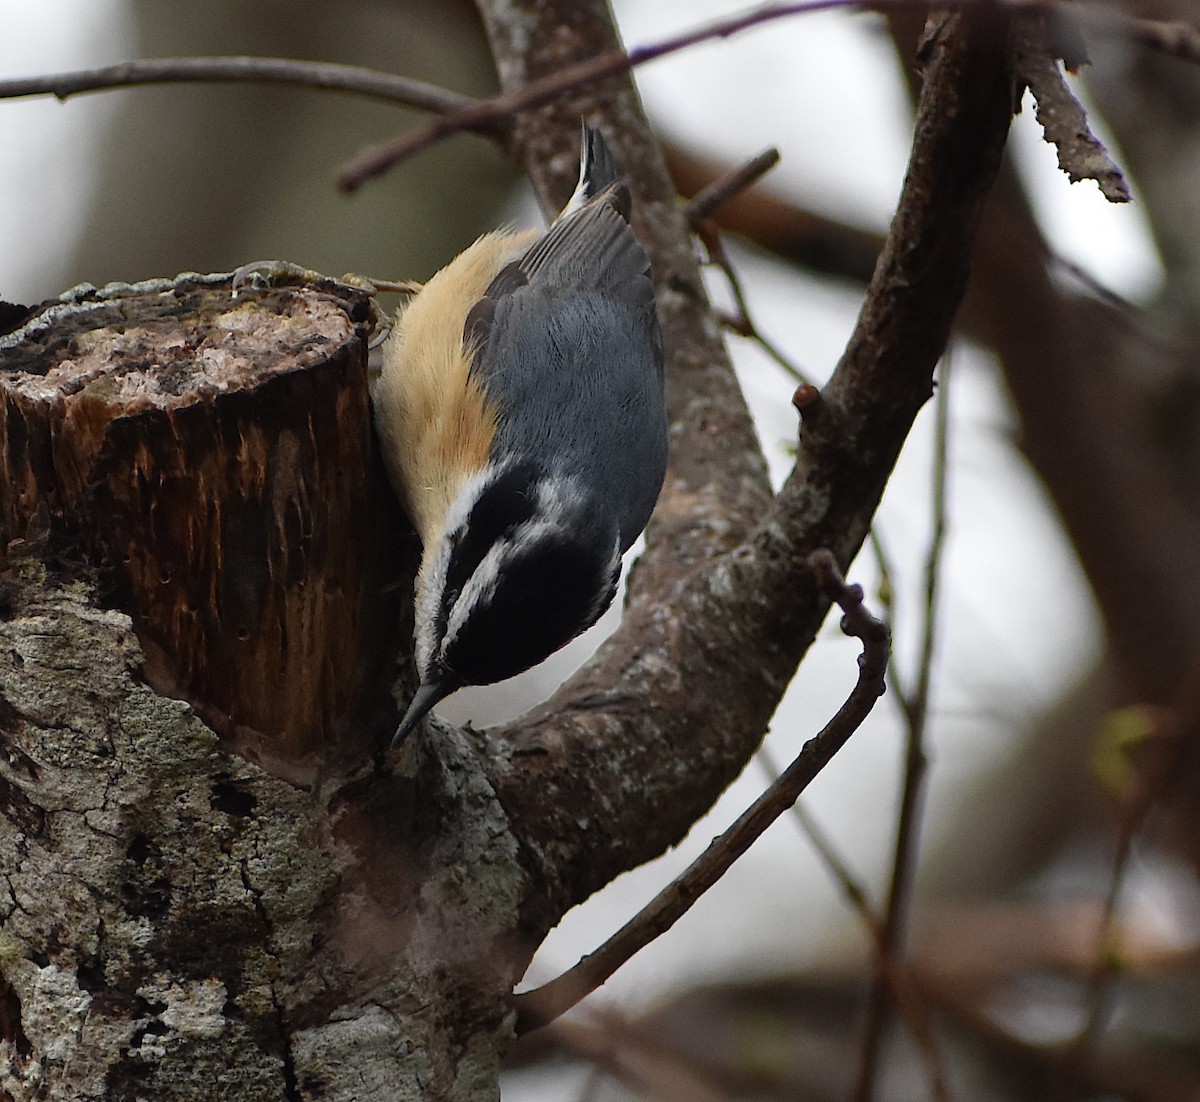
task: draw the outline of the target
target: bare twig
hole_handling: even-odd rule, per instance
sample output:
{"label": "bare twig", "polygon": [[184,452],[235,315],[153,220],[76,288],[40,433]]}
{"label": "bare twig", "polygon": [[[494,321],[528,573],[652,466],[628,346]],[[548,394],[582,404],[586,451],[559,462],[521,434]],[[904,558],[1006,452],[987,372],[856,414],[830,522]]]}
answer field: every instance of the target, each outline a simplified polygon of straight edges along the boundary
{"label": "bare twig", "polygon": [[[864,284],[869,280],[883,243],[883,234],[851,226],[810,210],[801,209],[790,201],[761,189],[753,189],[731,198],[713,217],[723,231],[735,233],[770,251],[811,270]],[[723,174],[723,166],[667,143],[665,150],[672,177],[683,194],[695,193],[715,177]]]}
{"label": "bare twig", "polygon": [[[567,92],[620,74],[647,63],[713,39],[728,37],[774,20],[833,9],[885,12],[924,6],[915,0],[802,0],[795,2],[763,5],[626,52],[616,49],[563,68],[513,91],[485,100],[481,100],[391,140],[368,148],[343,171],[339,180],[341,188],[350,192],[428,147],[459,131],[487,129],[518,112],[544,107]],[[1125,14],[1064,3],[1056,0],[950,0],[945,6],[1006,8],[1015,11],[1053,12],[1057,18],[1069,19],[1098,32],[1132,37],[1146,45],[1185,57],[1200,56],[1196,33],[1183,24],[1131,19]]]}
{"label": "bare twig", "polygon": [[1018,75],[1028,86],[1036,102],[1036,116],[1043,129],[1046,141],[1055,146],[1060,168],[1072,183],[1088,179],[1094,180],[1107,200],[1114,203],[1131,202],[1132,194],[1121,171],[1098,138],[1091,131],[1085,110],[1072,93],[1047,43],[1043,21],[1035,20],[1024,22],[1018,34]]}
{"label": "bare twig", "polygon": [[1086,1011],[1081,1029],[1070,1045],[1068,1058],[1064,1061],[1062,1072],[1065,1087],[1070,1092],[1079,1081],[1108,1022],[1115,985],[1122,967],[1120,963],[1120,932],[1118,918],[1118,909],[1124,890],[1134,847],[1148,807],[1140,806],[1124,819],[1121,826],[1107,889],[1097,930],[1095,957],[1087,981],[1085,1000]]}
{"label": "bare twig", "polygon": [[[502,133],[514,112],[544,105],[568,90],[595,82],[713,38],[726,37],[768,21],[835,8],[869,11],[922,6],[915,0],[807,0],[803,2],[766,5],[633,51],[605,53],[508,94],[481,101],[425,82],[359,66],[288,59],[230,56],[135,59],[109,66],[0,81],[0,99],[52,94],[61,100],[87,92],[154,83],[278,83],[354,93],[433,112],[444,117],[419,130],[369,148],[342,173],[341,186],[348,192],[443,138],[459,132]],[[1053,12],[1099,31],[1124,35],[1141,44],[1190,61],[1200,61],[1200,32],[1183,22],[1131,18],[1124,14],[1063,5],[1055,0],[1001,0],[1009,7]],[[984,0],[956,0],[981,5]]]}
{"label": "bare twig", "polygon": [[[876,591],[876,597],[881,609],[881,616],[887,624],[891,633],[895,635],[894,615],[895,607],[895,572],[889,553],[877,526],[873,525],[868,534],[868,542],[879,573],[879,579]],[[895,692],[898,699],[903,699],[904,695],[899,686],[894,663],[889,666],[889,687]]]}
{"label": "bare twig", "polygon": [[[62,101],[79,93],[129,86],[162,83],[277,83],[348,92],[402,104],[440,114],[461,111],[475,102],[472,98],[432,84],[360,66],[298,60],[244,56],[212,56],[132,60],[109,66],[56,74],[0,80],[0,99],[52,94]],[[491,119],[477,128],[467,125],[467,129],[496,130],[498,119]]]}
{"label": "bare twig", "polygon": [[[881,926],[879,917],[864,887],[830,838],[799,799],[792,806],[791,811],[801,830],[816,851],[852,908],[862,920],[873,942],[877,942]],[[764,744],[756,755],[767,774],[770,784],[775,784],[783,773],[777,766],[771,753]]]}
{"label": "bare twig", "polygon": [[780,162],[779,150],[772,147],[731,170],[707,185],[689,200],[686,211],[689,222],[696,229],[732,198],[750,187]]}
{"label": "bare twig", "polygon": [[799,756],[769,788],[678,877],[609,940],[562,975],[539,988],[515,997],[518,1034],[539,1027],[562,1014],[609,978],[629,958],[667,930],[710,888],[769,826],[794,803],[798,796],[863,722],[884,690],[890,637],[884,624],[865,610],[860,587],[846,584],[831,553],[822,549],[809,555],[808,563],[825,595],[843,609],[842,631],[863,640],[858,679],[850,695],[829,723],[801,749]]}
{"label": "bare twig", "polygon": [[[945,541],[948,434],[948,358],[943,358],[936,404],[936,436],[932,490],[933,525],[925,567],[923,629],[916,684],[911,695],[899,697],[907,725],[905,773],[889,893],[878,949],[879,961],[895,964],[901,957],[919,845],[919,834],[927,765],[925,742],[937,621],[937,605],[940,564]],[[854,1097],[860,1102],[869,1102],[874,1094],[882,1043],[891,1013],[893,987],[882,967],[874,977],[868,1003],[868,1016],[861,1061]],[[930,1065],[935,1073],[933,1085],[945,1095],[938,1061]]]}
{"label": "bare twig", "polygon": [[[878,966],[889,986],[901,1019],[924,1059],[935,1099],[944,1102],[950,1098],[940,1057],[929,1021],[928,1012],[909,975],[892,959],[878,956]],[[877,952],[882,944],[883,923],[868,898],[866,891],[832,841],[799,800],[792,807],[793,816],[840,887],[852,907],[862,920]],[[756,755],[774,784],[780,775],[765,745]]]}
{"label": "bare twig", "polygon": [[724,241],[712,217],[724,204],[741,194],[779,162],[779,150],[770,148],[708,184],[689,201],[686,212],[689,223],[705,247],[709,262],[723,271],[735,303],[736,313],[720,318],[726,327],[744,337],[755,340],[797,383],[810,384],[808,377],[787,358],[782,351],[760,331],[750,316],[748,301],[741,281],[724,246]]}
{"label": "bare twig", "polygon": [[757,342],[772,359],[799,384],[813,386],[807,374],[793,363],[776,344],[764,335],[751,317],[748,301],[744,288],[725,247],[721,233],[711,220],[698,225],[697,235],[704,246],[710,263],[721,270],[725,277],[734,301],[735,311],[721,315],[722,324],[739,335]]}
{"label": "bare twig", "polygon": [[716,38],[727,37],[763,23],[789,16],[838,8],[857,10],[874,6],[863,0],[804,0],[752,9],[629,51],[612,50],[568,66],[513,91],[478,102],[392,140],[369,148],[346,168],[340,176],[340,187],[350,192],[431,145],[463,129],[477,129],[520,112],[544,106],[571,90],[610,78],[641,65]]}

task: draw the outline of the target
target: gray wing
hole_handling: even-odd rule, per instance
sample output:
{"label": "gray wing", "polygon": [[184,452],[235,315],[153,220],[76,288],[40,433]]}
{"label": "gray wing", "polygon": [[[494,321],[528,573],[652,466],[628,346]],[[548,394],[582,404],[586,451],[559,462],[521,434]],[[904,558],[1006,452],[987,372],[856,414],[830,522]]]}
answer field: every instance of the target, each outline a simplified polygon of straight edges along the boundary
{"label": "gray wing", "polygon": [[649,259],[630,226],[631,200],[627,187],[619,181],[608,185],[581,209],[559,220],[515,263],[530,282],[602,286],[617,291],[640,276],[650,278]]}
{"label": "gray wing", "polygon": [[663,358],[649,262],[628,221],[629,195],[623,184],[613,183],[585,206],[557,222],[547,234],[497,276],[467,319],[465,334],[475,348],[471,371],[501,411],[493,458],[519,454],[576,476],[594,491],[598,508],[612,511],[625,549],[647,522],[662,482],[666,459],[666,423],[663,395]]}
{"label": "gray wing", "polygon": [[[505,267],[491,282],[480,301],[480,315],[486,319],[499,299],[529,284],[538,284],[548,289],[589,288],[600,289],[632,302],[647,301],[653,306],[653,290],[649,260],[629,222],[631,200],[625,184],[614,181],[578,211],[559,220],[519,258]],[[475,335],[486,339],[486,326]],[[468,318],[468,329],[480,320]]]}

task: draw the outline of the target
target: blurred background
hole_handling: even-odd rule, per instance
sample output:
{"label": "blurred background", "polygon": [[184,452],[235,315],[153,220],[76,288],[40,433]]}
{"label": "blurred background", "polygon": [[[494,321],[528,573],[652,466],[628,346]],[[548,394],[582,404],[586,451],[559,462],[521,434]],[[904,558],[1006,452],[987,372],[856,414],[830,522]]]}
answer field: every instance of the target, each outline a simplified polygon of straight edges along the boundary
{"label": "blurred background", "polygon": [[[894,621],[896,685],[803,800],[849,873],[834,874],[797,818],[786,815],[670,933],[641,953],[564,1022],[518,1045],[504,1083],[504,1102],[553,1099],[1200,1098],[1200,904],[1196,740],[1200,647],[1197,415],[1200,398],[1200,66],[1108,36],[1091,41],[1094,65],[1071,84],[1132,183],[1137,201],[1119,208],[1060,174],[1028,103],[1017,121],[958,336],[943,368],[939,398],[921,414],[852,576]],[[502,222],[538,224],[530,191],[517,171],[480,137],[455,137],[349,198],[335,190],[336,173],[356,151],[418,122],[416,113],[343,94],[278,87],[188,85],[0,102],[0,299],[31,305],[80,282],[132,281],[277,257],[335,274],[424,279],[483,230]],[[788,19],[651,64],[636,77],[684,192],[772,145],[783,162],[728,218],[727,248],[760,340],[730,334],[731,350],[777,483],[795,452],[794,369],[819,382],[830,373],[855,322],[877,237],[885,232],[904,175],[912,113],[906,57],[914,29],[873,16],[832,13]],[[4,77],[63,71],[144,56],[252,54],[361,63],[479,95],[495,88],[494,71],[472,6],[455,0],[267,0],[176,6],[150,0],[0,0]],[[525,984],[547,981],[611,934],[733,819],[831,715],[854,682],[857,647],[828,625],[787,693],[757,760],[675,852],[625,876],[568,916],[538,953]],[[921,734],[930,767],[911,822],[920,823],[910,919],[897,925],[914,966],[898,983],[900,1015],[871,1014],[875,944],[889,891],[909,738]],[[442,713],[482,725],[510,718],[548,694],[618,621],[614,610],[592,632],[522,679],[455,698]],[[625,43],[636,46],[739,8],[726,0],[616,0]],[[927,696],[921,695],[930,551],[939,552]],[[723,311],[736,310],[725,273],[711,270],[711,293]],[[1143,15],[1195,19],[1163,2]],[[945,507],[937,506],[938,456],[945,458]]]}

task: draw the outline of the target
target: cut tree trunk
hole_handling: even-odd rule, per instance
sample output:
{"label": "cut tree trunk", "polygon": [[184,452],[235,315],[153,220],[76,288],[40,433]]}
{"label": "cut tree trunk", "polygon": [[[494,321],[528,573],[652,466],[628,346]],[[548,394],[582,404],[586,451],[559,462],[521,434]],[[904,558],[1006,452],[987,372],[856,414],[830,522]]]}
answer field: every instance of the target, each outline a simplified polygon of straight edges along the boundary
{"label": "cut tree trunk", "polygon": [[232,294],[228,277],[188,277],[127,287],[82,289],[44,313],[1,349],[0,547],[47,527],[56,545],[70,544],[72,557],[100,564],[111,603],[130,612],[146,657],[145,676],[159,691],[186,699],[235,749],[292,761],[317,748],[386,729],[394,657],[412,631],[401,565],[417,551],[373,463],[364,341],[374,312],[365,293],[331,281],[309,288],[296,281]]}
{"label": "cut tree trunk", "polygon": [[512,1030],[507,998],[533,947],[517,945],[518,902],[529,886],[477,750],[456,731],[440,732],[434,754],[422,735],[383,762],[397,710],[389,692],[410,633],[411,572],[419,548],[386,487],[371,441],[365,354],[372,307],[363,292],[329,281],[285,280],[232,295],[228,277],[191,276],[128,287],[79,288],[0,343],[0,548],[0,874],[0,1100],[337,1100],[495,1099],[500,1055]]}

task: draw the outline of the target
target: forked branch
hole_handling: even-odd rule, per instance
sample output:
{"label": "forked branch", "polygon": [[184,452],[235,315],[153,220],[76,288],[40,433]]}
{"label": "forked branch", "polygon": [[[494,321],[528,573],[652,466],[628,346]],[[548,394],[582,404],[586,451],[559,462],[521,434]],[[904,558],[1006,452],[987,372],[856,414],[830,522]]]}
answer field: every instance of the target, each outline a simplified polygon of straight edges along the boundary
{"label": "forked branch", "polygon": [[820,549],[809,556],[807,564],[823,593],[843,610],[842,631],[862,641],[858,679],[847,699],[826,726],[803,746],[797,758],[766,791],[681,874],[603,945],[564,974],[537,989],[517,996],[517,1032],[526,1032],[550,1022],[603,983],[635,953],[671,928],[796,799],[863,723],[885,689],[890,637],[887,627],[864,607],[862,588],[845,582],[830,551]]}

